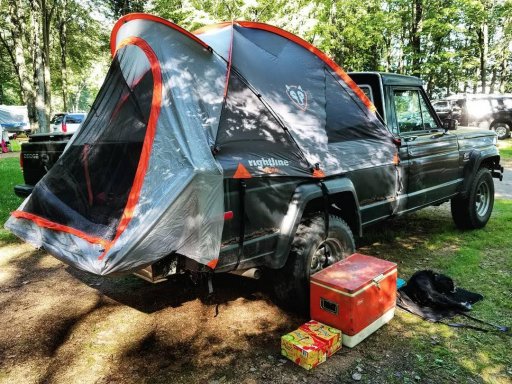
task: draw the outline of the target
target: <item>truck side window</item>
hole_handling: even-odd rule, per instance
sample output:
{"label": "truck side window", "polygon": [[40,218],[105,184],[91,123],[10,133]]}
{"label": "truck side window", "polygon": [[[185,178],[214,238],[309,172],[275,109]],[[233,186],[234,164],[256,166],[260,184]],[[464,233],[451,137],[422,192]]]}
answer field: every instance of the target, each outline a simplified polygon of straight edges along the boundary
{"label": "truck side window", "polygon": [[426,103],[418,90],[404,89],[405,90],[395,89],[393,93],[398,129],[400,133],[405,133],[414,131],[431,129],[437,126],[436,120],[433,117]]}
{"label": "truck side window", "polygon": [[360,84],[359,87],[372,103],[374,102],[372,90],[370,86],[365,84]]}
{"label": "truck side window", "polygon": [[512,98],[505,98],[504,97],[503,102],[505,109],[512,109]]}

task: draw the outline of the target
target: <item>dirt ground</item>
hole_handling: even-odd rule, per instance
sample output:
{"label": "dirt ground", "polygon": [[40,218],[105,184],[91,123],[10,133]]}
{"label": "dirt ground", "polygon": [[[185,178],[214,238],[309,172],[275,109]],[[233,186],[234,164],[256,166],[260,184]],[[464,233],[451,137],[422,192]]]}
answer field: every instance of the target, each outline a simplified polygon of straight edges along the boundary
{"label": "dirt ground", "polygon": [[284,311],[270,300],[265,280],[256,281],[230,275],[219,275],[214,279],[215,298],[208,297],[204,284],[193,285],[185,275],[174,281],[153,285],[132,276],[114,279],[90,276],[69,267],[42,251],[37,251],[25,244],[13,243],[0,249],[0,359],[0,382],[5,383],[215,383],[229,382],[240,383],[270,382],[274,383],[309,382],[336,383],[353,381],[352,374],[371,370],[375,382],[386,382],[385,377],[379,377],[382,367],[394,360],[396,370],[415,376],[399,348],[389,348],[389,340],[398,346],[405,320],[400,313],[393,322],[378,332],[361,347],[343,350],[313,371],[307,371],[280,357],[280,336],[292,330],[306,320]]}
{"label": "dirt ground", "polygon": [[[289,377],[282,379],[283,372],[306,378],[310,377],[279,356],[279,337],[305,320],[284,312],[271,302],[258,282],[230,275],[217,277],[214,282],[216,298],[209,298],[203,283],[196,286],[185,276],[155,286],[131,276],[115,279],[100,278],[84,274],[65,265],[42,251],[35,251],[28,245],[13,244],[2,248],[0,260],[0,321],[2,328],[0,339],[0,381],[14,383],[57,382],[65,383],[126,382],[175,382],[240,381],[249,383],[259,381],[288,382]],[[355,353],[348,359],[340,358],[337,367],[347,365],[359,354]]]}
{"label": "dirt ground", "polygon": [[[186,275],[154,286],[135,277],[101,278],[75,270],[42,251],[35,250],[29,245],[14,242],[0,246],[0,383],[339,383],[481,383],[483,377],[490,377],[486,382],[507,383],[512,374],[512,365],[508,368],[490,362],[480,376],[461,364],[449,363],[448,348],[457,348],[453,341],[456,330],[445,326],[434,326],[400,310],[392,321],[355,348],[344,348],[313,371],[306,371],[280,356],[280,336],[293,330],[308,319],[287,312],[273,302],[268,282],[264,279],[257,281],[232,275],[217,275],[214,279],[215,296],[209,298],[205,283],[194,285]],[[427,258],[418,260],[408,267],[420,268],[431,261]],[[464,333],[459,336],[478,341],[478,335]],[[497,335],[492,342],[504,343]],[[503,373],[504,369],[510,369],[509,374]],[[380,254],[374,248],[371,254]],[[425,232],[417,229],[418,236]],[[435,209],[445,210],[444,206]]]}

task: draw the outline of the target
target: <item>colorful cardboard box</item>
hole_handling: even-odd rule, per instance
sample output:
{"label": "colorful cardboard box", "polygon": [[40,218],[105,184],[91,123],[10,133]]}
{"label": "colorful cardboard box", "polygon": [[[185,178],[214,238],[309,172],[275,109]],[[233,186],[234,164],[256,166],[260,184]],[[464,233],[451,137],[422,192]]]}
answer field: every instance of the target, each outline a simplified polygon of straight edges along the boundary
{"label": "colorful cardboard box", "polygon": [[299,329],[304,330],[315,338],[320,340],[327,345],[327,355],[328,357],[332,355],[341,348],[342,344],[342,332],[339,330],[321,323],[315,320],[312,320],[300,326]]}
{"label": "colorful cardboard box", "polygon": [[326,360],[327,355],[328,345],[324,342],[305,331],[300,328],[281,337],[281,354],[307,370],[312,369]]}

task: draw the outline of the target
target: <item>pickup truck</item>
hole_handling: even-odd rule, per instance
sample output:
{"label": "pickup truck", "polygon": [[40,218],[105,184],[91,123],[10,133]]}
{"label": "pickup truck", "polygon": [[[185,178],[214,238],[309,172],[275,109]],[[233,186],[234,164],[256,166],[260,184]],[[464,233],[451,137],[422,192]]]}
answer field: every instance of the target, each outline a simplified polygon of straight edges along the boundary
{"label": "pickup truck", "polygon": [[[380,117],[394,137],[397,153],[393,169],[366,168],[322,180],[308,180],[277,178],[253,178],[242,181],[229,178],[224,179],[224,204],[232,219],[225,221],[219,260],[214,272],[233,272],[255,278],[265,269],[273,278],[277,299],[294,303],[299,310],[307,307],[309,275],[354,252],[355,248],[354,235],[362,237],[364,228],[392,217],[449,201],[454,222],[459,228],[472,229],[485,227],[493,209],[494,197],[493,178],[502,179],[503,169],[500,164],[496,133],[488,130],[449,130],[441,124],[418,78],[386,73],[367,72],[349,74],[372,101]],[[26,185],[14,187],[17,194],[30,194],[30,188],[56,160],[67,142],[64,135],[49,135],[32,137],[30,142],[23,145],[21,155]],[[136,274],[154,283],[181,271],[207,272],[207,268],[177,254],[172,254]]]}
{"label": "pickup truck", "polygon": [[29,136],[29,141],[21,145],[20,164],[23,172],[24,184],[16,185],[14,189],[15,194],[20,197],[25,197],[30,195],[34,186],[48,171],[59,158],[73,134],[67,133],[56,132],[54,133],[43,133],[33,134]]}

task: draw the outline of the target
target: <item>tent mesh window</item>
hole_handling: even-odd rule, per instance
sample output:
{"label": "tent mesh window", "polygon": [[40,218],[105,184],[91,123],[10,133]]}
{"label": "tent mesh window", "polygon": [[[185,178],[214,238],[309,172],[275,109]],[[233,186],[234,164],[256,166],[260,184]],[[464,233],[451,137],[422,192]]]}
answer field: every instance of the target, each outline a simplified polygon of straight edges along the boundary
{"label": "tent mesh window", "polygon": [[24,210],[54,222],[77,229],[88,234],[108,239],[112,239],[127,202],[137,169],[145,136],[152,103],[153,91],[153,79],[148,60],[140,49],[134,46],[128,46],[119,50],[112,64],[106,79],[86,120],[69,147],[47,175],[37,185]]}
{"label": "tent mesh window", "polygon": [[[227,99],[221,117],[216,141],[220,148],[220,153],[216,157],[223,167],[228,176],[230,170],[235,169],[239,159],[246,158],[270,157],[280,160],[290,160],[296,163],[304,162],[303,157],[298,148],[289,135],[269,110],[254,92],[234,70],[230,75]],[[303,168],[298,171],[304,172]]]}

